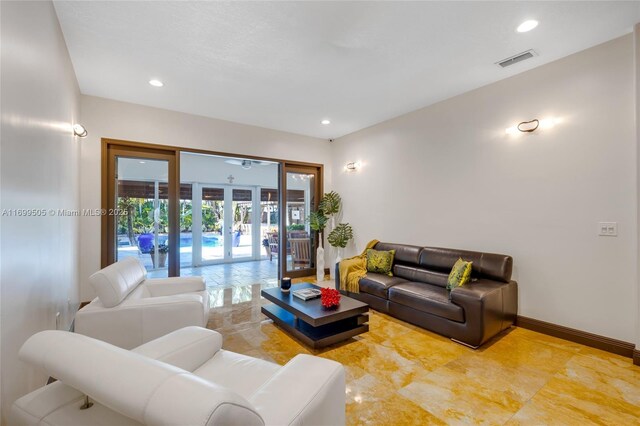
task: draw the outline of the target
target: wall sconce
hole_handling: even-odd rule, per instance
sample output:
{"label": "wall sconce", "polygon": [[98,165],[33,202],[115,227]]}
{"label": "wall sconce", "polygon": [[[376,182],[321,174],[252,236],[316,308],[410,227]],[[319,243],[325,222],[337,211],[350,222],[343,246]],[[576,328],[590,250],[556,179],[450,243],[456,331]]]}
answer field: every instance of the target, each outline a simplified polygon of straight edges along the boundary
{"label": "wall sconce", "polygon": [[349,172],[354,172],[358,170],[360,166],[361,165],[357,162],[348,162],[345,167],[345,171],[346,170]]}
{"label": "wall sconce", "polygon": [[526,133],[531,133],[539,129],[544,129],[554,127],[554,125],[563,121],[559,118],[549,118],[541,120],[535,119],[528,121],[524,121],[514,126],[505,129],[506,134],[515,134],[519,132]]}
{"label": "wall sconce", "polygon": [[73,127],[73,131],[74,135],[79,137],[82,138],[86,137],[88,134],[87,129],[86,131],[85,127],[80,124],[74,124]]}

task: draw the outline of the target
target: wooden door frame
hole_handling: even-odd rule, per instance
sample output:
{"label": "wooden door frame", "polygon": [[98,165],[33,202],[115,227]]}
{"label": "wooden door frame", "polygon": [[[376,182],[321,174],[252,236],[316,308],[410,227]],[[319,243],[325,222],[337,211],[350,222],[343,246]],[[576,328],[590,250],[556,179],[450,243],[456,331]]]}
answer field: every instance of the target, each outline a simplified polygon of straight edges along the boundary
{"label": "wooden door frame", "polygon": [[310,206],[311,210],[316,210],[324,189],[323,180],[323,165],[313,165],[286,161],[281,164],[281,170],[280,191],[282,195],[279,208],[280,224],[279,222],[280,236],[279,259],[283,260],[279,263],[280,277],[288,276],[293,278],[309,276],[315,276],[317,269],[316,249],[318,245],[318,232],[313,237],[313,244],[310,255],[314,262],[314,267],[295,271],[287,271],[287,265],[286,250],[287,242],[286,217],[287,190],[286,179],[287,173],[315,174],[316,178],[316,182],[314,190],[314,197],[315,203]]}
{"label": "wooden door frame", "polygon": [[[180,237],[179,215],[179,196],[180,192],[179,169],[179,154],[173,149],[159,149],[155,147],[141,146],[141,144],[102,138],[102,186],[101,190],[103,211],[108,212],[115,207],[110,202],[115,200],[116,190],[115,157],[147,158],[153,160],[168,161],[168,199],[169,235],[174,237],[168,240],[169,251],[168,262],[168,276],[178,276],[180,267]],[[101,264],[103,268],[115,262],[117,248],[115,244],[116,222],[116,215],[104,214],[101,221],[102,235],[101,241],[102,243]]]}
{"label": "wooden door frame", "polygon": [[[143,155],[154,154],[173,156],[173,166],[169,165],[169,183],[173,175],[174,185],[169,185],[169,217],[179,218],[180,170],[180,157],[182,153],[189,153],[270,161],[278,163],[279,183],[279,211],[286,212],[286,172],[298,169],[303,173],[313,167],[317,176],[317,181],[315,190],[316,208],[324,189],[324,164],[318,163],[288,160],[276,158],[176,146],[107,138],[101,138],[102,145],[101,150],[101,207],[106,211],[112,207],[109,202],[115,195],[115,190],[110,194],[109,182],[115,182],[115,176],[109,176],[109,149],[119,149]],[[114,236],[115,228],[114,216],[103,215],[101,222],[101,264],[103,268],[114,262],[115,258]],[[178,255],[169,258],[169,276],[179,276],[180,271],[179,238],[169,239],[169,251]],[[280,252],[278,258],[278,279],[286,275],[286,235],[279,246]],[[170,234],[179,235],[179,220],[170,221]],[[315,268],[302,270],[300,274],[295,273],[289,274],[295,276],[303,276],[307,273],[315,276]],[[279,225],[281,234],[286,234],[286,227],[282,229],[283,215],[280,213],[281,219]],[[314,241],[317,247],[317,233]],[[315,257],[315,250],[311,255]]]}

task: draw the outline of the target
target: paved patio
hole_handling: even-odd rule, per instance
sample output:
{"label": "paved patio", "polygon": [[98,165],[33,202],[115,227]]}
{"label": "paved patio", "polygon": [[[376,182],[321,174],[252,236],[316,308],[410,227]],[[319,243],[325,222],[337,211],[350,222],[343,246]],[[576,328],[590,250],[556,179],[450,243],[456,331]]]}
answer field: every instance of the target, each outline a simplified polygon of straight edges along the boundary
{"label": "paved patio", "polygon": [[[267,260],[241,262],[213,265],[198,267],[181,267],[180,276],[201,276],[205,278],[207,287],[237,287],[258,284],[273,286],[277,285],[278,267],[277,259],[271,261]],[[159,277],[166,277],[166,269],[151,271],[147,274],[150,278]]]}

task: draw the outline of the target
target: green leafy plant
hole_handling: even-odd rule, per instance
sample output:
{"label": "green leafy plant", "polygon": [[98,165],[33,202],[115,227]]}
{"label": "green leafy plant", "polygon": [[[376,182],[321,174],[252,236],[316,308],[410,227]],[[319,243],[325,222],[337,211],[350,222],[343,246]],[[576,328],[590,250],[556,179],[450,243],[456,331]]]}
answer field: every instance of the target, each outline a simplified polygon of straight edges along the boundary
{"label": "green leafy plant", "polygon": [[353,230],[349,223],[339,223],[329,234],[327,238],[328,242],[334,247],[345,248],[348,243],[353,237]]}
{"label": "green leafy plant", "polygon": [[290,231],[302,231],[305,229],[305,225],[303,224],[292,224],[288,226],[287,225],[287,230]]}
{"label": "green leafy plant", "polygon": [[128,197],[122,197],[118,199],[118,209],[122,211],[126,211],[126,215],[122,215],[118,216],[119,229],[118,232],[124,234],[125,230],[131,246],[132,245],[133,247],[136,243],[134,227],[134,216],[135,208],[137,203],[135,199],[132,199]]}
{"label": "green leafy plant", "polygon": [[319,209],[324,215],[329,216],[336,214],[340,211],[341,205],[341,198],[339,194],[334,191],[328,192],[330,193],[325,193],[322,199],[319,204]]}
{"label": "green leafy plant", "polygon": [[307,221],[310,225],[311,229],[318,232],[322,232],[325,228],[327,223],[328,218],[325,216],[321,210],[316,211],[312,211],[308,217],[307,216]]}
{"label": "green leafy plant", "polygon": [[158,252],[161,253],[167,253],[169,252],[169,248],[168,244],[164,243],[163,243],[158,246]]}

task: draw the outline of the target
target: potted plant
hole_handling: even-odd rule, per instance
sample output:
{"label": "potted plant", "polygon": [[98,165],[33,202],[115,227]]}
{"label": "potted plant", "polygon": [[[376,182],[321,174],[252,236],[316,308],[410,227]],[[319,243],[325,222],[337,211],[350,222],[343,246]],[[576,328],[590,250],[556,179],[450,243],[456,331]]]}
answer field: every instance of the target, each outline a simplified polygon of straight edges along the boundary
{"label": "potted plant", "polygon": [[337,255],[335,261],[337,264],[341,259],[341,254],[340,250],[346,247],[348,243],[353,237],[353,230],[349,223],[340,223],[328,234],[328,241],[332,246],[337,248]]}
{"label": "potted plant", "polygon": [[318,247],[316,251],[316,261],[317,281],[324,281],[324,271],[325,267],[324,260],[324,253],[322,233],[326,226],[327,222],[327,218],[321,208],[319,210],[311,212],[307,219],[311,229],[319,233]]}
{"label": "potted plant", "polygon": [[319,208],[327,218],[329,218],[331,222],[331,228],[335,228],[335,216],[340,212],[341,206],[341,198],[339,194],[334,191],[325,194],[319,204]]}
{"label": "potted plant", "polygon": [[[161,243],[158,247],[158,268],[162,268],[166,266],[166,261],[169,248],[168,244],[166,243]],[[155,261],[155,249],[153,246],[150,253],[152,260],[153,267],[156,268]]]}
{"label": "potted plant", "polygon": [[[336,191],[332,191],[325,194],[320,202],[320,208],[325,216],[329,219],[329,227],[330,231],[329,236],[338,228],[335,225],[335,218],[340,214],[342,201],[340,196]],[[335,264],[340,261],[340,248],[344,248],[348,242],[352,238],[352,228],[347,224],[346,224],[351,233],[351,236],[344,243],[344,245],[340,246],[333,243],[334,239],[328,239],[329,244],[337,249],[336,252],[336,257],[330,268],[330,274],[332,281],[335,277]],[[340,233],[344,231],[342,227],[338,232]]]}

